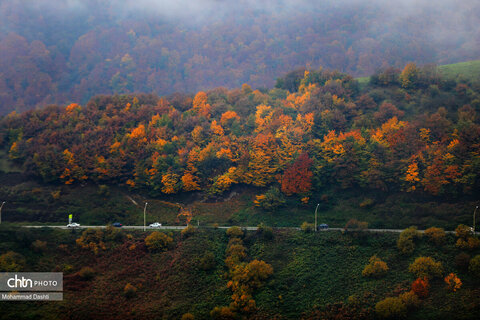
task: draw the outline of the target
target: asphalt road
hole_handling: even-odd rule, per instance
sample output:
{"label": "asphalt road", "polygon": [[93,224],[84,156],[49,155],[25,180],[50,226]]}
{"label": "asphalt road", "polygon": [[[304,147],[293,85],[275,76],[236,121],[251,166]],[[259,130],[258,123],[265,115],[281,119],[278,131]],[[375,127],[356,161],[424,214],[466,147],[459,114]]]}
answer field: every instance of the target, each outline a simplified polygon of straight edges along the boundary
{"label": "asphalt road", "polygon": [[[156,228],[152,228],[147,226],[146,230],[152,231],[153,230],[182,230],[188,226],[163,226]],[[361,231],[368,232],[373,232],[384,233],[388,232],[399,233],[405,229],[365,229]],[[66,226],[52,225],[32,225],[28,226],[22,226],[28,228],[48,228],[69,229],[73,229]],[[122,226],[121,229],[136,230],[143,230],[144,226]],[[100,228],[106,228],[106,226],[93,226],[82,225],[75,229]],[[210,228],[227,229],[232,226],[221,226],[217,227],[207,226],[200,226],[203,228]],[[274,227],[274,229],[282,229],[301,230],[297,227]],[[245,230],[256,231],[257,227],[248,226],[246,227],[238,226]],[[320,230],[321,232],[328,231],[343,231],[343,228],[330,228],[326,230]],[[446,231],[444,232],[454,234],[456,231]],[[422,233],[426,230],[417,230]],[[350,229],[349,232],[355,231],[357,230]],[[476,235],[480,234],[480,232],[475,232]]]}

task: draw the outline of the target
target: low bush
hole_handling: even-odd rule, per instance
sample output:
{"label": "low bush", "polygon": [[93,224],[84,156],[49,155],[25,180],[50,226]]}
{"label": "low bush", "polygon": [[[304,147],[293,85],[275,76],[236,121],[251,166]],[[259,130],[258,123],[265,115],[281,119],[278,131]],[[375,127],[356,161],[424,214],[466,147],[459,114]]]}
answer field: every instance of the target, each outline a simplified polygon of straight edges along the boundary
{"label": "low bush", "polygon": [[173,242],[173,239],[169,236],[168,236],[164,233],[156,231],[155,231],[148,235],[145,239],[145,243],[147,247],[150,251],[166,251]]}
{"label": "low bush", "polygon": [[421,302],[419,298],[415,293],[413,290],[412,290],[399,295],[399,298],[403,301],[406,306],[408,310],[412,310],[417,308],[420,306]]}
{"label": "low bush", "polygon": [[365,266],[364,270],[362,271],[362,275],[365,277],[372,277],[376,278],[384,276],[388,271],[389,268],[388,268],[387,264],[375,255],[370,258],[369,263],[369,264]]}
{"label": "low bush", "polygon": [[307,222],[303,222],[301,226],[300,227],[302,231],[309,233],[309,232],[313,232],[315,227],[314,224],[308,223]]}
{"label": "low bush", "polygon": [[469,271],[475,276],[480,279],[480,255],[476,255],[475,257],[470,260],[469,267]]}
{"label": "low bush", "polygon": [[241,229],[240,227],[234,226],[229,228],[228,228],[226,232],[227,236],[232,237],[239,237],[239,238],[243,237],[244,233]]}
{"label": "low bush", "polygon": [[127,283],[123,290],[124,296],[128,299],[135,297],[137,293],[137,288],[129,283]]}
{"label": "low bush", "polygon": [[445,229],[441,228],[432,227],[425,230],[425,235],[428,239],[431,242],[438,246],[443,245],[445,241],[446,237],[446,235],[444,230]]}
{"label": "low bush", "polygon": [[412,226],[402,231],[397,242],[397,246],[400,251],[404,254],[408,254],[408,255],[413,253],[415,249],[415,245],[414,240],[420,238],[421,234],[417,231],[417,227]]}
{"label": "low bush", "polygon": [[436,261],[430,257],[418,257],[409,267],[409,272],[413,273],[416,277],[423,278],[431,279],[435,277],[441,277],[443,271],[443,267],[441,263]]}
{"label": "low bush", "polygon": [[193,314],[189,313],[185,313],[184,315],[183,313],[181,320],[194,320],[195,318]]}
{"label": "low bush", "polygon": [[379,317],[385,319],[391,319],[396,318],[394,319],[402,318],[406,317],[407,313],[407,307],[401,299],[397,297],[389,297],[377,303],[375,307],[376,312]]}
{"label": "low bush", "polygon": [[21,271],[24,269],[25,265],[26,262],[24,257],[20,254],[12,251],[8,251],[0,256],[0,271],[5,272],[16,272]]}
{"label": "low bush", "polygon": [[83,267],[78,273],[80,277],[84,280],[90,280],[94,278],[96,273],[94,269],[90,267]]}
{"label": "low bush", "polygon": [[38,252],[45,252],[47,249],[47,241],[35,240],[32,244],[31,246],[33,250],[33,251]]}
{"label": "low bush", "polygon": [[200,258],[199,263],[200,270],[201,269],[206,271],[214,269],[216,265],[215,255],[212,252],[209,251],[205,252],[202,258]]}

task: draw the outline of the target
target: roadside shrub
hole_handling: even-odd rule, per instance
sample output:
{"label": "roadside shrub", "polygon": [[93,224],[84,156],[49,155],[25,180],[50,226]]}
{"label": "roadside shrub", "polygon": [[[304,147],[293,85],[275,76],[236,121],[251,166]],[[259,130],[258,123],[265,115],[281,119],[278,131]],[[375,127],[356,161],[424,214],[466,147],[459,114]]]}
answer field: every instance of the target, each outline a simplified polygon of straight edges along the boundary
{"label": "roadside shrub", "polygon": [[0,271],[3,272],[15,272],[22,271],[25,266],[26,261],[24,257],[20,254],[12,251],[8,251],[0,256]]}
{"label": "roadside shrub", "polygon": [[463,270],[468,270],[469,265],[471,257],[467,253],[463,252],[455,256],[455,263],[458,269]]}
{"label": "roadside shrub", "polygon": [[81,236],[76,241],[77,245],[84,249],[90,249],[94,254],[98,254],[100,250],[106,250],[106,246],[104,240],[104,233],[101,231],[103,230],[90,228],[83,231]]}
{"label": "roadside shrub", "polygon": [[412,239],[416,239],[421,238],[422,235],[421,234],[418,230],[416,226],[412,226],[408,228],[407,228],[400,233],[400,237],[403,237]]}
{"label": "roadside shrub", "polygon": [[455,230],[456,236],[459,238],[466,239],[471,236],[471,228],[463,224],[459,224]]}
{"label": "roadside shrub", "polygon": [[444,244],[446,237],[446,235],[444,230],[445,229],[441,228],[432,227],[425,230],[425,234],[430,242],[434,243],[435,245],[440,246]]}
{"label": "roadside shrub", "polygon": [[445,277],[444,280],[447,285],[447,289],[454,292],[458,290],[462,285],[460,278],[458,278],[456,274],[452,273],[451,273]]}
{"label": "roadside shrub", "polygon": [[122,242],[126,236],[123,230],[116,228],[110,225],[106,227],[103,233],[104,233],[104,236],[105,242]]}
{"label": "roadside shrub", "polygon": [[363,221],[360,221],[356,219],[350,219],[346,224],[344,228],[345,231],[352,229],[355,230],[363,230],[368,229],[368,223]]}
{"label": "roadside shrub", "polygon": [[415,293],[413,290],[412,290],[399,295],[399,297],[403,302],[406,306],[408,310],[412,310],[417,308],[420,306],[421,302],[419,298]]}
{"label": "roadside shrub", "polygon": [[196,230],[197,229],[193,226],[189,224],[188,226],[181,231],[181,234],[183,238],[186,238],[194,234]]}
{"label": "roadside shrub", "polygon": [[89,280],[93,279],[96,273],[95,270],[90,267],[83,267],[78,273],[80,277],[84,280]]}
{"label": "roadside shrub", "polygon": [[301,228],[301,230],[307,233],[315,231],[314,230],[314,226],[315,228],[314,224],[309,223],[305,222],[303,222],[300,228]]}
{"label": "roadside shrub", "polygon": [[470,260],[469,267],[469,271],[475,276],[480,279],[480,255],[476,255],[475,257]]}
{"label": "roadside shrub", "polygon": [[36,240],[31,244],[33,251],[38,252],[45,252],[47,249],[47,243],[46,241]]}
{"label": "roadside shrub", "polygon": [[365,266],[364,270],[362,271],[362,275],[365,277],[374,277],[376,278],[384,276],[387,272],[389,268],[388,268],[387,264],[375,255],[370,258],[369,263],[369,264]]}
{"label": "roadside shrub", "polygon": [[206,251],[201,259],[200,258],[199,265],[200,269],[207,271],[210,270],[214,269],[216,265],[216,262],[215,257],[213,253],[209,251],[207,251],[207,253]]}
{"label": "roadside shrub", "polygon": [[183,313],[181,320],[194,320],[195,318],[193,314],[189,313],[185,313],[184,315]]}
{"label": "roadside shrub", "polygon": [[244,234],[240,227],[234,226],[229,228],[228,228],[226,232],[227,236],[232,237],[239,237],[239,238],[243,237]]}
{"label": "roadside shrub", "polygon": [[396,297],[389,297],[377,303],[375,307],[376,312],[379,317],[385,319],[402,318],[406,317],[407,312],[407,308],[404,302],[400,298]]}
{"label": "roadside shrub", "polygon": [[156,231],[155,231],[148,235],[145,239],[145,243],[148,249],[152,251],[166,251],[169,247],[172,244],[173,240],[170,236],[168,236],[164,233]]}
{"label": "roadside shrub", "polygon": [[264,239],[269,240],[273,239],[273,230],[272,228],[267,226],[262,223],[258,225],[257,230],[257,234],[261,235]]}
{"label": "roadside shrub", "polygon": [[124,296],[128,299],[135,297],[137,292],[137,288],[129,283],[127,283],[123,290]]}
{"label": "roadside shrub", "polygon": [[428,297],[429,293],[429,289],[430,287],[429,282],[427,278],[417,278],[412,284],[412,290],[417,296],[421,298],[425,298]]}
{"label": "roadside shrub", "polygon": [[409,267],[409,272],[413,273],[417,277],[424,277],[430,279],[437,277],[441,277],[443,271],[443,267],[441,263],[436,261],[430,257],[418,257]]}
{"label": "roadside shrub", "polygon": [[401,232],[398,240],[397,241],[397,246],[401,253],[406,254],[408,255],[413,253],[415,249],[415,247],[414,240],[421,237],[421,234],[417,231],[417,227],[412,226],[406,229]]}
{"label": "roadside shrub", "polygon": [[216,320],[235,320],[236,318],[236,314],[228,307],[215,307],[210,313],[211,319]]}
{"label": "roadside shrub", "polygon": [[468,250],[473,250],[479,247],[480,245],[480,241],[478,238],[471,236],[467,238],[466,239],[462,238],[457,239],[456,246],[457,247],[461,249]]}

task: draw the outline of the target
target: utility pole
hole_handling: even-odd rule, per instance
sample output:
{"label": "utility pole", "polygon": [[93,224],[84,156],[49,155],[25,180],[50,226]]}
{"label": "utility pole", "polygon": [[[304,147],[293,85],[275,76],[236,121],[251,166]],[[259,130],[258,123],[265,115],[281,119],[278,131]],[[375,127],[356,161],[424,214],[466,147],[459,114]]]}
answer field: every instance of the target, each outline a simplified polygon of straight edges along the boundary
{"label": "utility pole", "polygon": [[3,201],[0,207],[0,225],[2,221],[1,211],[3,207],[6,202],[4,201]]}
{"label": "utility pole", "polygon": [[144,213],[144,231],[146,231],[146,210],[148,203],[149,202],[145,202]]}
{"label": "utility pole", "polygon": [[315,211],[315,231],[316,233],[318,229],[317,226],[317,210],[319,206],[319,204],[317,204]]}
{"label": "utility pole", "polygon": [[476,221],[475,220],[476,211],[478,208],[478,207],[477,205],[474,211],[473,218],[473,233],[475,234]]}

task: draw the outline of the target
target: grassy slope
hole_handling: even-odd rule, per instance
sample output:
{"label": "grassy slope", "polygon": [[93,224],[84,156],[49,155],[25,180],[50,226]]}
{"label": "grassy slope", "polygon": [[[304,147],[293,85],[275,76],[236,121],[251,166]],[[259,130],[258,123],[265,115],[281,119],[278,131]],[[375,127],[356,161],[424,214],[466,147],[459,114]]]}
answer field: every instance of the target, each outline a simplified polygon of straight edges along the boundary
{"label": "grassy slope", "polygon": [[[201,230],[191,237],[183,240],[178,233],[174,234],[175,247],[164,253],[149,253],[142,244],[143,234],[134,232],[134,239],[123,243],[108,243],[109,249],[96,256],[77,247],[73,241],[80,235],[74,232],[45,230],[28,231],[4,228],[0,229],[0,253],[10,249],[20,252],[27,258],[28,271],[44,271],[63,270],[67,264],[72,266],[72,271],[65,273],[65,301],[58,303],[0,303],[4,319],[28,318],[73,319],[95,318],[117,319],[152,318],[179,319],[183,313],[191,312],[199,319],[208,319],[210,310],[216,306],[229,305],[231,292],[226,287],[227,279],[222,276],[226,270],[223,262],[228,239],[222,230]],[[296,319],[328,304],[346,301],[349,296],[357,296],[364,307],[373,307],[375,303],[389,295],[396,295],[404,290],[408,290],[413,277],[407,271],[408,265],[419,255],[429,255],[442,262],[446,272],[457,272],[464,284],[463,288],[455,294],[448,293],[440,279],[432,282],[432,294],[420,310],[410,316],[415,319],[436,318],[471,318],[480,308],[478,283],[466,273],[456,270],[453,259],[460,251],[453,246],[454,238],[450,235],[447,245],[442,248],[433,247],[424,240],[418,241],[415,253],[411,256],[405,257],[399,254],[395,246],[397,234],[377,234],[360,237],[332,232],[313,234],[289,231],[276,232],[273,240],[266,240],[254,233],[249,233],[244,240],[250,259],[262,259],[273,266],[274,274],[262,288],[256,292],[255,297],[259,311],[259,319],[270,319],[277,316],[283,319]],[[366,279],[361,276],[362,269],[372,254],[377,254],[388,263],[390,270],[387,276],[381,279]],[[214,253],[217,263],[213,271],[204,271],[199,268],[199,258],[207,251]],[[93,281],[81,280],[75,273],[84,266],[92,266],[98,273]],[[48,241],[47,251],[40,253],[31,250],[28,244],[36,239]],[[127,282],[138,288],[137,297],[127,300],[122,293]],[[59,243],[68,245],[65,251],[56,249]],[[135,242],[136,248],[128,249]]]}
{"label": "grassy slope", "polygon": [[[480,60],[474,60],[472,61],[462,62],[458,63],[438,66],[438,68],[442,76],[451,79],[455,79],[459,76],[463,77],[467,79],[474,79],[478,80],[480,77]],[[355,79],[360,83],[361,88],[369,83],[370,77],[360,77]]]}
{"label": "grassy slope", "polygon": [[459,75],[468,79],[474,79],[478,80],[480,77],[480,60],[476,60],[472,61],[464,62],[454,64],[444,65],[438,67],[440,72],[443,76],[452,79],[456,79]]}

